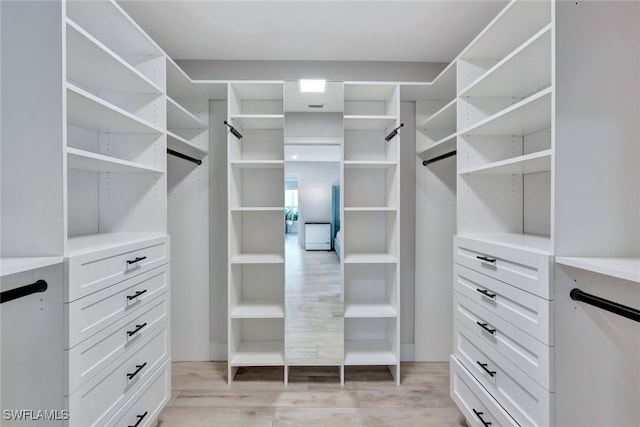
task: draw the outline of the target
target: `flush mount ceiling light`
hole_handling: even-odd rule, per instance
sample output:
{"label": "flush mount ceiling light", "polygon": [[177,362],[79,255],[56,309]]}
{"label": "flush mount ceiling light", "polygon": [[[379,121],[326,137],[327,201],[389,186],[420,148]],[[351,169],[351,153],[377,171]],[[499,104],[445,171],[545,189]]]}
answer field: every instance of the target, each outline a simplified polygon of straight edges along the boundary
{"label": "flush mount ceiling light", "polygon": [[299,81],[300,93],[325,93],[326,80],[314,79],[302,79]]}

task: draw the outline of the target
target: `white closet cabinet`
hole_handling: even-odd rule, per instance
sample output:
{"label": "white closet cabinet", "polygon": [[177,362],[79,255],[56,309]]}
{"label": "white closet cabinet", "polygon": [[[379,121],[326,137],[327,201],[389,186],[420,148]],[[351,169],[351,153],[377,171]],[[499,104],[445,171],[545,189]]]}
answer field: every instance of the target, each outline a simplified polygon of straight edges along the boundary
{"label": "white closet cabinet", "polygon": [[65,152],[67,167],[67,242],[65,264],[65,399],[70,412],[69,426],[116,425],[116,420],[129,425],[146,425],[154,421],[170,396],[169,273],[169,244],[167,236],[166,163],[166,55],[114,2],[98,2],[67,2],[63,39],[66,43],[66,78],[64,85],[66,104]]}
{"label": "white closet cabinet", "polygon": [[[228,88],[228,123],[235,130],[228,133],[228,198],[229,218],[228,235],[229,253],[228,280],[229,315],[228,334],[228,379],[230,384],[239,366],[285,366],[284,355],[284,301],[285,287],[284,242],[284,141],[283,82],[257,82],[253,83],[231,83]],[[287,382],[287,370],[284,368],[284,381]]]}
{"label": "white closet cabinet", "polygon": [[513,0],[457,59],[458,103],[458,233],[454,242],[455,274],[454,285],[455,339],[451,380],[451,394],[471,425],[568,426],[597,425],[633,426],[637,424],[638,386],[638,323],[571,298],[573,288],[638,310],[640,298],[637,287],[640,277],[638,219],[640,215],[640,183],[638,179],[640,112],[640,5],[636,2],[530,2]]}
{"label": "white closet cabinet", "polygon": [[400,324],[400,273],[398,265],[399,253],[399,202],[400,134],[385,142],[385,137],[400,124],[399,86],[395,84],[359,83],[345,83],[343,163],[343,191],[341,195],[343,210],[343,252],[342,263],[345,330],[345,366],[360,365],[387,365],[398,385],[400,380],[399,328]]}
{"label": "white closet cabinet", "polygon": [[[3,102],[10,101],[11,113],[3,107],[3,218],[2,263],[32,268],[43,266],[48,257],[61,259],[64,272],[60,303],[62,333],[57,345],[62,355],[60,389],[69,417],[66,426],[110,425],[151,425],[170,396],[169,305],[169,242],[167,237],[166,128],[166,55],[114,1],[78,2],[51,1],[47,2],[2,2],[3,50]],[[29,151],[35,160],[31,169],[26,168]],[[7,182],[20,187],[20,192],[7,188]],[[57,348],[43,348],[44,353],[56,354]],[[35,116],[40,120],[35,126],[26,123]],[[20,92],[5,91],[5,86],[20,88]]]}
{"label": "white closet cabinet", "polygon": [[457,227],[458,233],[454,240],[454,350],[451,359],[451,395],[471,425],[550,426],[554,424],[554,337],[553,324],[554,290],[551,225],[551,188],[553,133],[552,99],[553,97],[552,2],[530,2],[517,0],[509,3],[457,58]]}

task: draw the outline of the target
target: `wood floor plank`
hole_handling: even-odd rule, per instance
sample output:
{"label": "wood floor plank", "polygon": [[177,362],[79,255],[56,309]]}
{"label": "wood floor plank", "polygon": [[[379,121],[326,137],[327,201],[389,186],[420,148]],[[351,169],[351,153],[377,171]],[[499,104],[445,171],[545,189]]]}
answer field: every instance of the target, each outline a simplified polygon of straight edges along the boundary
{"label": "wood floor plank", "polygon": [[397,426],[422,427],[464,427],[464,418],[448,395],[448,364],[436,363],[402,363],[402,385],[396,386],[387,367],[347,366],[344,386],[340,385],[339,368],[334,366],[317,366],[289,367],[289,385],[284,385],[282,368],[247,367],[239,370],[235,381],[230,385],[226,384],[226,362],[175,362],[173,366],[172,400],[160,415],[159,427],[201,427],[205,426],[240,427],[290,426],[373,427]]}

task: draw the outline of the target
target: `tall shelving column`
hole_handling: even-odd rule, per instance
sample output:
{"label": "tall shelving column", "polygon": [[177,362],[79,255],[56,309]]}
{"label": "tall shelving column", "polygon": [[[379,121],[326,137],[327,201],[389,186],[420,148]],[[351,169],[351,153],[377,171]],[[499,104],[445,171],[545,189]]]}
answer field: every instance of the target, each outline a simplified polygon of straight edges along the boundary
{"label": "tall shelving column", "polygon": [[400,133],[386,142],[385,137],[400,124],[400,90],[397,84],[355,83],[345,83],[345,94],[343,160],[343,255],[342,259],[345,330],[345,366],[366,365],[387,365],[395,381],[399,385],[400,377],[399,327],[400,323],[399,219],[400,146]]}
{"label": "tall shelving column", "polygon": [[552,193],[554,135],[553,104],[553,45],[552,1],[534,2],[515,0],[509,3],[457,58],[457,234],[454,240],[454,349],[451,359],[451,395],[471,425],[513,425],[552,426],[554,422],[553,245],[553,212]]}
{"label": "tall shelving column", "polygon": [[166,153],[165,54],[114,2],[90,2],[66,2],[66,37],[67,47],[65,92],[67,117],[65,130],[66,142],[67,178],[68,256],[101,245],[117,245],[166,234]]}
{"label": "tall shelving column", "polygon": [[127,425],[144,422],[154,422],[170,397],[171,388],[169,242],[167,235],[166,116],[166,55],[148,35],[113,1],[64,2],[62,38],[66,43],[66,76],[61,83],[64,110],[63,129],[66,186],[63,199],[66,203],[64,234],[66,238],[64,269],[65,274],[64,305],[65,324],[64,347],[65,402],[72,416],[68,426],[101,425]]}
{"label": "tall shelving column", "polygon": [[228,171],[229,243],[228,296],[228,380],[231,384],[239,366],[283,366],[285,384],[288,380],[284,357],[284,303],[285,285],[284,240],[284,125],[283,95],[284,86],[281,82],[229,83],[228,94],[228,123],[236,130],[228,132]]}

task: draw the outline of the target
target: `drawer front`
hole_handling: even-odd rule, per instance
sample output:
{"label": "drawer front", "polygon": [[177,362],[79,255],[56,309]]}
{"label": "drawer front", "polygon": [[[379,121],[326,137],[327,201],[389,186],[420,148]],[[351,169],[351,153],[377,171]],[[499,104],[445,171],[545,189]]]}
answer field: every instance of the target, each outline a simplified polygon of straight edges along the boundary
{"label": "drawer front", "polygon": [[68,365],[66,371],[68,373],[66,389],[66,395],[70,394],[104,369],[112,362],[125,353],[132,353],[139,350],[148,335],[155,334],[158,327],[163,327],[165,322],[169,317],[169,294],[165,293],[140,309],[130,313],[124,318],[105,329],[98,334],[65,352]]}
{"label": "drawer front", "polygon": [[454,355],[496,400],[516,421],[521,426],[549,426],[553,393],[548,392],[494,349],[487,345],[473,333],[458,323],[454,326],[455,330],[454,345]]}
{"label": "drawer front", "polygon": [[116,415],[105,424],[107,426],[132,426],[143,427],[152,425],[171,396],[171,381],[170,360],[163,364],[155,375],[140,388]]}
{"label": "drawer front", "polygon": [[554,372],[553,359],[553,348],[532,337],[503,319],[457,292],[454,292],[454,320],[465,326],[482,340],[512,362],[547,390],[553,391],[553,376]]}
{"label": "drawer front", "polygon": [[520,427],[509,415],[458,361],[455,356],[451,356],[450,361],[450,384],[451,396],[465,417],[469,426],[474,427],[484,427],[488,425],[492,427]]}
{"label": "drawer front", "polygon": [[169,348],[170,344],[168,327],[164,327],[157,330],[156,334],[148,336],[147,341],[139,351],[131,355],[125,354],[110,365],[98,375],[90,380],[66,399],[71,416],[69,427],[103,426],[106,421],[111,418],[136,391],[163,363],[169,359]]}
{"label": "drawer front", "polygon": [[70,257],[65,260],[66,274],[68,287],[65,302],[73,301],[159,266],[166,264],[169,260],[169,252],[168,241],[166,237],[162,237],[151,240],[109,249]]}
{"label": "drawer front", "polygon": [[454,240],[454,259],[456,263],[487,275],[549,300],[553,299],[552,278],[552,258],[548,255],[504,246],[466,237],[456,236]]}
{"label": "drawer front", "polygon": [[516,326],[546,344],[553,345],[553,324],[552,320],[553,302],[549,301],[467,268],[459,265],[454,265],[455,274],[454,289],[468,298]]}
{"label": "drawer front", "polygon": [[164,293],[168,292],[170,276],[167,266],[161,266],[105,289],[73,302],[65,304],[65,318],[67,335],[66,348],[71,348],[100,331]]}

